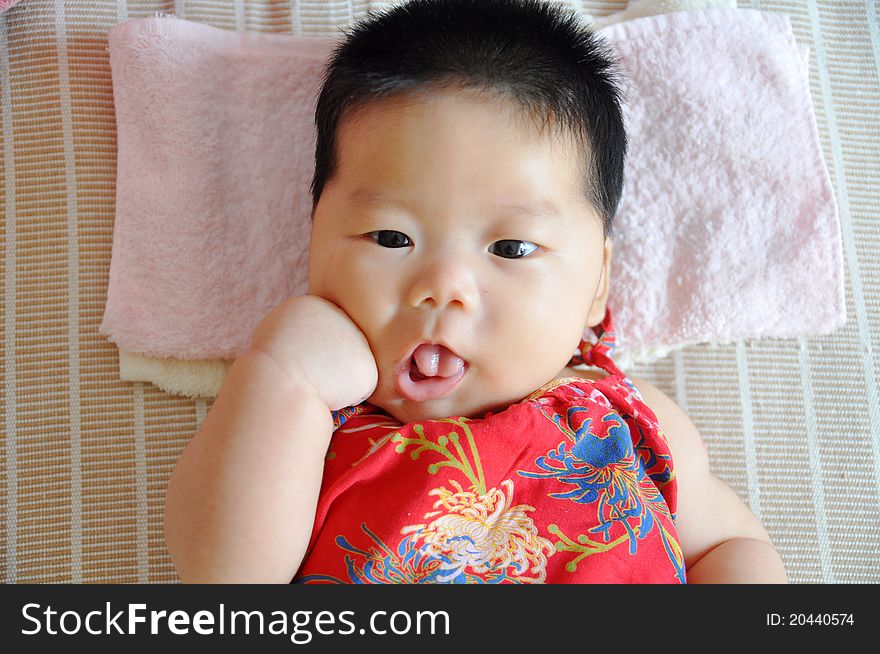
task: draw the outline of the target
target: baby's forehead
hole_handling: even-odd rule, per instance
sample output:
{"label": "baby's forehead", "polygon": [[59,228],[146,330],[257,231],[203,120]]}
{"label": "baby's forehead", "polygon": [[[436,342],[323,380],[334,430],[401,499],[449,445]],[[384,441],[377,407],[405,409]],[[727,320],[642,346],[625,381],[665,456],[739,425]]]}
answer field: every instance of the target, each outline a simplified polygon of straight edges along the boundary
{"label": "baby's forehead", "polygon": [[[425,108],[423,103],[444,94],[424,92],[370,102],[346,118],[337,143],[335,170],[328,182],[344,193],[342,199],[348,206],[369,207],[385,206],[398,200],[422,203],[431,201],[462,200],[469,208],[484,211],[525,211],[549,213],[546,209],[558,198],[580,202],[585,196],[585,173],[580,150],[571,136],[562,137],[545,124],[542,131],[519,110],[513,120],[501,121],[494,106],[502,100],[482,94],[467,94],[467,102]],[[469,102],[480,102],[480,109],[472,113]],[[482,109],[491,105],[493,110],[488,113]]]}
{"label": "baby's forehead", "polygon": [[439,105],[449,100],[478,106],[491,113],[497,122],[501,122],[525,136],[550,139],[555,143],[563,143],[567,146],[578,145],[580,136],[566,126],[565,122],[551,110],[525,104],[510,93],[496,88],[477,86],[460,86],[450,83],[429,83],[422,86],[382,96],[376,96],[346,109],[340,118],[337,130],[342,133],[347,126],[368,123],[376,119],[399,116],[398,112],[429,104]]}
{"label": "baby's forehead", "polygon": [[[477,211],[471,215],[470,220],[477,221],[489,221],[494,216],[517,215],[533,216],[537,218],[547,218],[551,221],[564,215],[565,209],[551,198],[536,196],[526,196],[521,194],[517,196],[510,196],[494,201],[485,201],[479,206]],[[348,203],[355,206],[402,206],[407,203],[392,193],[373,190],[369,187],[362,186],[349,191],[346,195]]]}

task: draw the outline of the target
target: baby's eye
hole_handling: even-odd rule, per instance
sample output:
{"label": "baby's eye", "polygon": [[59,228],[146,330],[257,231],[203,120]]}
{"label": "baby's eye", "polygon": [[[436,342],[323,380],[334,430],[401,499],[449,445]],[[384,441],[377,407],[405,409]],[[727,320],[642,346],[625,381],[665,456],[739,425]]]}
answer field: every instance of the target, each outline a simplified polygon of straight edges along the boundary
{"label": "baby's eye", "polygon": [[370,238],[383,247],[394,248],[406,247],[411,245],[407,236],[399,231],[389,230],[378,230],[367,234]]}
{"label": "baby's eye", "polygon": [[495,243],[490,248],[498,245],[499,256],[506,258],[521,258],[538,249],[538,246],[526,241],[516,240],[502,240]]}

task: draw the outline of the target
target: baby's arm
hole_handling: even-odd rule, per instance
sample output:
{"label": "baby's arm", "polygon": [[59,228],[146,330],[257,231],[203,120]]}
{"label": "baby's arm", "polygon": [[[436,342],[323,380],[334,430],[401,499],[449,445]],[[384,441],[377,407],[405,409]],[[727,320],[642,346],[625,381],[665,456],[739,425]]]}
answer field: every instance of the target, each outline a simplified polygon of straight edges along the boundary
{"label": "baby's arm", "polygon": [[168,486],[165,509],[165,529],[167,545],[181,581],[188,583],[252,583],[289,582],[301,561],[310,536],[326,450],[332,431],[332,418],[326,406],[315,394],[286,375],[270,357],[257,350],[249,350],[234,362],[207,417],[181,455]]}
{"label": "baby's arm", "polygon": [[633,379],[645,402],[656,414],[662,431],[667,436],[677,479],[678,497],[676,528],[684,555],[688,583],[788,583],[784,566],[764,527],[732,489],[710,472],[708,454],[698,429],[680,407],[661,391],[647,382]]}
{"label": "baby's arm", "polygon": [[[165,533],[169,551],[182,582],[202,582],[289,583],[300,565],[311,535],[325,458],[333,427],[330,411],[359,402],[371,394],[377,379],[376,366],[365,338],[341,309],[321,298],[304,296],[285,301],[271,312],[259,326],[249,349],[233,363],[203,424],[182,453],[169,483],[165,508]],[[344,375],[326,374],[330,371],[346,370]]]}

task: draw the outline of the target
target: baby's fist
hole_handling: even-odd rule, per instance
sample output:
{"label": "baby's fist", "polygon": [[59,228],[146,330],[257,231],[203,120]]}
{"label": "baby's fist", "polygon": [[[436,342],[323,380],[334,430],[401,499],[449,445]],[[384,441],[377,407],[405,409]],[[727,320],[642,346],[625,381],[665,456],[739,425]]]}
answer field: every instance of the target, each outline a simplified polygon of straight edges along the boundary
{"label": "baby's fist", "polygon": [[256,329],[251,341],[251,348],[261,350],[272,358],[297,382],[307,385],[325,402],[329,409],[336,410],[362,402],[374,392],[378,382],[377,366],[365,335],[343,310],[335,304],[319,296],[307,295],[289,297],[269,312]]}

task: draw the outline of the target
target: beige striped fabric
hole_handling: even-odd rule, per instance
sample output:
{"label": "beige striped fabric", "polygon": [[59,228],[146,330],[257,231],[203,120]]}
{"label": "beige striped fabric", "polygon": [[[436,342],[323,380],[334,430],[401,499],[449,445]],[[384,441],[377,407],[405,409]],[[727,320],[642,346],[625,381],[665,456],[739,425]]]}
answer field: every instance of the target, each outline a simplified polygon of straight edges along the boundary
{"label": "beige striped fabric", "polygon": [[[25,0],[0,16],[0,182],[3,335],[0,374],[0,489],[0,577],[5,582],[175,582],[177,578],[164,544],[161,513],[166,485],[179,453],[209,411],[210,401],[169,395],[150,384],[120,382],[117,348],[97,332],[106,299],[114,218],[116,148],[114,110],[106,34],[115,23],[161,11],[226,29],[329,36],[369,10],[397,3],[300,0],[254,2],[219,0],[164,2]],[[847,324],[833,335],[811,338],[748,341],[725,346],[694,346],[626,372],[657,384],[689,413],[708,443],[714,473],[729,484],[765,524],[784,560],[792,583],[880,582],[880,404],[877,375],[880,362],[880,205],[877,188],[880,184],[880,31],[876,1],[760,0],[739,5],[789,15],[798,41],[809,45],[812,95],[823,148],[839,204],[846,272]],[[569,6],[600,17],[623,9],[627,2],[566,2]]]}

